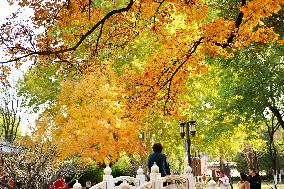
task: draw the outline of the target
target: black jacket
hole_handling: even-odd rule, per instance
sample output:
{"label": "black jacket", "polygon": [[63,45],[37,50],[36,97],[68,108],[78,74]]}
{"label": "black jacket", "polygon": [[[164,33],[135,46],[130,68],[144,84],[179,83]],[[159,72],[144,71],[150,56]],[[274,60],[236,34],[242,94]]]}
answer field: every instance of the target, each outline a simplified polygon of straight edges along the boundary
{"label": "black jacket", "polygon": [[261,178],[259,174],[254,175],[256,176],[251,176],[250,174],[249,179],[250,185],[250,189],[261,189]]}
{"label": "black jacket", "polygon": [[156,163],[156,164],[159,168],[159,172],[160,172],[162,177],[167,176],[165,175],[170,175],[170,171],[168,162],[167,161],[166,155],[162,153],[159,153],[155,152],[151,154],[150,154],[148,158],[148,166],[149,172],[151,172],[151,168],[154,164],[155,161]]}

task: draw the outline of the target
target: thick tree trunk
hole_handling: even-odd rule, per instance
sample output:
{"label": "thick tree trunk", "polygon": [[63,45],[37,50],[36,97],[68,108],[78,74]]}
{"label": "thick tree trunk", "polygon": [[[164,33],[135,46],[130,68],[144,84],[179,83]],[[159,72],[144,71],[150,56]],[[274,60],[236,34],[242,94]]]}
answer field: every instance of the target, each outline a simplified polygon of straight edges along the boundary
{"label": "thick tree trunk", "polygon": [[224,161],[222,157],[220,157],[220,171],[224,171]]}
{"label": "thick tree trunk", "polygon": [[267,127],[268,135],[269,133],[268,148],[270,157],[271,161],[271,162],[273,173],[275,176],[277,173],[277,149],[275,145],[274,138],[274,136],[276,132],[279,127],[279,121],[277,117],[278,124],[275,124],[272,118],[271,126],[270,127],[268,123],[266,123]]}

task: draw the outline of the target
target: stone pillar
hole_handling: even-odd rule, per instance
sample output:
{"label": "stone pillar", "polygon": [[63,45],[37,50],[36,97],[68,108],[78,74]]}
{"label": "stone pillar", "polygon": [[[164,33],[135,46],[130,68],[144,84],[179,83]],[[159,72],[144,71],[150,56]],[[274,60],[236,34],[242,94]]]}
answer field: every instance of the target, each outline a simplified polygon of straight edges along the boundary
{"label": "stone pillar", "polygon": [[137,171],[136,179],[137,183],[137,187],[143,185],[145,182],[146,178],[144,174],[143,175],[143,170],[141,166],[140,165]]}
{"label": "stone pillar", "polygon": [[113,180],[113,176],[111,174],[112,171],[108,164],[107,165],[105,169],[104,168],[103,182],[104,180],[106,184],[105,185],[105,189],[113,189],[115,185]]}
{"label": "stone pillar", "polygon": [[82,187],[80,183],[79,183],[77,179],[76,182],[73,186],[73,189],[82,189]]}
{"label": "stone pillar", "polygon": [[187,181],[186,186],[187,189],[195,189],[195,182],[196,184],[194,177],[192,173],[192,169],[189,165],[188,163],[186,167],[185,166],[185,171],[183,175],[183,177],[185,177]]}
{"label": "stone pillar", "polygon": [[159,173],[159,168],[156,164],[156,162],[153,163],[155,164],[151,167],[150,180],[150,181],[152,185],[152,189],[161,189],[163,185],[162,185],[163,183],[161,181],[161,173]]}
{"label": "stone pillar", "polygon": [[216,183],[212,178],[208,183],[208,189],[216,189]]}

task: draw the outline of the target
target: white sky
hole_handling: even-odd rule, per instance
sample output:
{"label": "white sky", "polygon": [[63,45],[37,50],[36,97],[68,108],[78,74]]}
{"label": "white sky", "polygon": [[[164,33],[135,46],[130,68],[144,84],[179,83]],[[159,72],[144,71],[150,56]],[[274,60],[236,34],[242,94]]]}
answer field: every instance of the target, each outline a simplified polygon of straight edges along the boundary
{"label": "white sky", "polygon": [[3,18],[5,18],[10,15],[10,14],[13,10],[17,10],[16,9],[8,5],[7,0],[0,0],[0,5],[1,9],[0,14],[1,15],[0,19],[1,21],[5,19]]}
{"label": "white sky", "polygon": [[[6,22],[6,18],[10,16],[12,12],[14,12],[16,11],[18,7],[16,6],[9,6],[7,0],[0,0],[0,24],[2,24]],[[37,117],[37,114],[31,114],[23,113],[22,117],[22,121],[20,126],[21,128],[22,134],[26,134],[29,133],[28,125],[34,125],[34,122]],[[11,75],[9,78],[9,79],[13,85],[13,83],[15,84],[18,79],[23,75],[23,70],[26,70],[26,68],[24,68],[20,70],[13,70]],[[3,49],[0,48],[0,58],[2,54],[3,56]],[[28,17],[28,13],[27,15],[23,15]],[[27,12],[29,12],[28,10]]]}

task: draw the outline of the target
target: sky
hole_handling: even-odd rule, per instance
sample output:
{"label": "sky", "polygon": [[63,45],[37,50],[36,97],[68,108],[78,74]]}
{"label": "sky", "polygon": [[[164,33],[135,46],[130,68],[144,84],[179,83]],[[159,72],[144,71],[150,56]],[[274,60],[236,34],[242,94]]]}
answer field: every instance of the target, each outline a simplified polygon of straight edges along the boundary
{"label": "sky", "polygon": [[[12,13],[17,10],[18,7],[16,6],[10,6],[7,1],[8,0],[0,0],[0,24],[2,24],[6,22],[6,18],[10,16],[11,14]],[[20,125],[22,134],[29,134],[30,130],[29,131],[28,125],[34,126],[34,122],[38,115],[37,114],[23,113],[21,114],[22,120],[22,121]],[[15,85],[18,79],[20,79],[23,75],[24,71],[27,70],[28,65],[19,70],[13,70],[11,75],[9,77],[9,81],[13,84],[11,85]],[[3,48],[2,50],[0,46],[0,58],[2,54],[3,52]],[[29,11],[27,11],[27,14],[22,16],[27,16],[28,18]]]}
{"label": "sky", "polygon": [[6,19],[3,19],[10,15],[10,13],[14,10],[16,10],[15,7],[12,7],[8,5],[7,0],[0,0],[0,5],[1,9],[0,14],[1,15],[0,19],[1,21]]}

